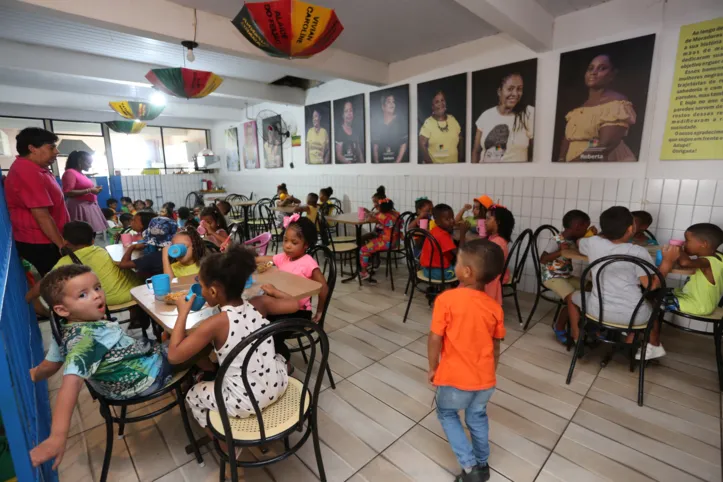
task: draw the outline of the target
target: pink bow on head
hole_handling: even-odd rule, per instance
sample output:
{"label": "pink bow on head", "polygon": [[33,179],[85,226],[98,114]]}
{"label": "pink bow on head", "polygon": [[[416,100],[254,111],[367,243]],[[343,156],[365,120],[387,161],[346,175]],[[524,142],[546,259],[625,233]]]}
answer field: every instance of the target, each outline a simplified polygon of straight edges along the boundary
{"label": "pink bow on head", "polygon": [[285,230],[292,223],[298,221],[300,218],[300,214],[296,213],[292,215],[284,218],[283,225]]}

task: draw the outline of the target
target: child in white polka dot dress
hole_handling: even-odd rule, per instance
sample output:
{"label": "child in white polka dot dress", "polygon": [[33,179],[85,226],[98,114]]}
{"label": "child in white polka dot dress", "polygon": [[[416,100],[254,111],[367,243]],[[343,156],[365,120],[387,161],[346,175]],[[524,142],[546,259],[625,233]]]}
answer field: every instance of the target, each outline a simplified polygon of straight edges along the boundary
{"label": "child in white polka dot dress", "polygon": [[[235,346],[255,331],[269,324],[265,316],[292,313],[298,310],[298,302],[274,289],[268,289],[273,293],[278,293],[277,298],[266,295],[253,298],[246,302],[241,298],[246,281],[256,268],[255,253],[237,245],[224,253],[213,254],[204,258],[201,265],[199,276],[203,296],[211,306],[219,305],[221,312],[203,321],[190,333],[186,334],[186,322],[192,301],[178,300],[178,315],[168,348],[168,359],[171,364],[181,364],[201,352],[212,343],[220,364]],[[247,378],[252,388],[253,396],[261,409],[270,405],[285,392],[288,382],[285,359],[276,353],[273,341],[270,337],[256,351],[249,362]],[[242,364],[250,347],[246,347],[234,360],[226,373],[223,385],[224,402],[230,416],[247,417],[254,414],[250,396],[244,388],[242,380]],[[199,382],[191,388],[186,397],[194,417],[202,427],[206,427],[208,410],[218,410],[214,392],[214,382]]]}

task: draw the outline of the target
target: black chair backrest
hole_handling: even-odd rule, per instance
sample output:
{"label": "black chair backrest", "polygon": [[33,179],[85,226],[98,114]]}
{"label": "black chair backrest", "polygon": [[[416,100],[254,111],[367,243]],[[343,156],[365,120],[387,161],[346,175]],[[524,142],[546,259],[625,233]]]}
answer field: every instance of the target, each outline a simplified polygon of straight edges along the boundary
{"label": "black chair backrest", "polygon": [[337,198],[333,197],[329,198],[333,205],[337,207],[341,214],[342,213],[343,215],[343,204],[341,200]]}
{"label": "black chair backrest", "polygon": [[330,227],[326,219],[326,216],[320,211],[319,211],[316,222],[317,228],[321,242],[323,246],[331,246],[332,252],[334,249],[334,243],[332,234],[333,228]]}
{"label": "black chair backrest", "polygon": [[534,241],[533,233],[531,229],[525,229],[516,239],[509,250],[507,259],[505,260],[502,278],[503,279],[505,274],[514,259],[514,263],[509,282],[509,284],[516,284],[520,283],[523,273],[525,264],[531,245]]}
{"label": "black chair backrest", "polygon": [[280,236],[284,234],[285,228],[277,226],[276,219],[276,212],[272,210],[272,204],[264,204],[259,207],[262,214],[263,218],[266,222],[264,232],[271,232],[275,236]]}
{"label": "black chair backrest", "polygon": [[657,240],[655,236],[651,231],[647,230],[644,230],[645,233],[649,238],[657,243]]}
{"label": "black chair backrest", "polygon": [[[275,194],[271,199],[270,197],[270,201],[275,204],[276,202],[280,200],[280,198],[279,194]],[[262,200],[265,199],[269,199],[267,198],[262,198]]]}
{"label": "black chair backrest", "polygon": [[[222,424],[226,435],[225,440],[228,447],[233,447],[233,437],[226,405],[223,387],[227,371],[237,357],[242,356],[241,381],[250,401],[259,424],[260,432],[260,445],[267,444],[266,429],[263,422],[262,413],[248,379],[249,363],[263,343],[277,335],[283,334],[285,338],[291,337],[309,345],[307,351],[309,364],[303,382],[303,387],[299,407],[299,417],[294,426],[299,430],[310,415],[315,417],[318,397],[328,361],[329,351],[329,344],[327,336],[321,326],[315,323],[299,319],[291,319],[271,323],[253,332],[236,345],[228,354],[218,370],[214,385],[214,391]],[[311,387],[312,374],[316,369],[315,382]],[[304,408],[309,400],[309,408],[308,413]],[[319,361],[318,365],[313,362]]]}
{"label": "black chair backrest", "polygon": [[416,213],[409,211],[405,211],[407,212],[403,212],[400,216],[401,221],[402,219],[402,227],[403,231],[401,232],[405,233],[408,231],[408,227],[412,220],[416,219]]}
{"label": "black chair backrest", "polygon": [[191,209],[198,207],[204,207],[203,198],[201,194],[195,191],[189,193],[186,197],[185,202],[185,206]]}
{"label": "black chair backrest", "polygon": [[410,274],[412,277],[416,278],[416,273],[420,268],[423,261],[420,253],[420,259],[416,259],[414,255],[414,237],[423,237],[422,247],[428,242],[431,243],[431,250],[428,256],[426,265],[432,266],[434,259],[438,261],[437,266],[444,266],[444,259],[442,250],[438,241],[428,231],[417,228],[407,231],[404,241],[405,249],[405,257]]}
{"label": "black chair backrest", "polygon": [[533,268],[535,272],[536,282],[539,290],[542,287],[540,257],[540,252],[539,241],[540,237],[545,237],[546,232],[549,232],[549,236],[552,237],[557,236],[560,232],[555,226],[549,225],[542,225],[535,230],[531,244],[531,250],[533,261]]}
{"label": "black chair backrest", "polygon": [[49,321],[51,328],[51,332],[54,340],[57,344],[59,348],[62,344],[62,329],[59,317],[53,311],[52,307],[49,307]]}
{"label": "black chair backrest", "polygon": [[328,288],[326,300],[326,304],[323,308],[322,312],[322,316],[318,324],[323,328],[326,314],[331,301],[335,286],[337,277],[336,266],[333,252],[325,246],[318,245],[308,249],[308,254],[314,258],[326,280]]}
{"label": "black chair backrest", "polygon": [[[611,255],[595,260],[585,268],[581,276],[581,280],[587,279],[588,275],[592,272],[593,287],[598,299],[598,321],[604,322],[603,300],[601,278],[606,268],[622,263],[630,263],[642,269],[647,277],[647,287],[642,287],[640,298],[630,318],[628,329],[632,329],[638,313],[647,299],[652,305],[652,312],[648,324],[656,318],[660,309],[666,286],[665,279],[655,266],[640,258],[628,255]],[[583,316],[587,313],[586,296],[585,290],[581,290],[581,309]],[[659,283],[658,288],[652,289],[653,282],[657,278]],[[624,320],[610,320],[610,322],[619,323]]]}

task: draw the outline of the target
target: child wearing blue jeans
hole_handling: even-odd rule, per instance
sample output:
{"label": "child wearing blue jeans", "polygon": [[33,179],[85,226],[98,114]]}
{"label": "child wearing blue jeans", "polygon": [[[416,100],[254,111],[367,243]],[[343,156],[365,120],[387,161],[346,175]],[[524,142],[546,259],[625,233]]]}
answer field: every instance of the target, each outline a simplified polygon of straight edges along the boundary
{"label": "child wearing blue jeans", "polygon": [[[436,299],[428,342],[429,381],[437,387],[436,401],[438,418],[463,471],[456,478],[456,482],[484,482],[490,478],[488,459],[490,453],[489,440],[489,426],[486,408],[496,386],[495,373],[499,356],[500,342],[505,336],[504,316],[502,306],[484,292],[485,285],[502,274],[504,263],[503,250],[495,243],[482,239],[476,239],[460,247],[455,272],[461,287],[441,293]],[[466,435],[459,416],[459,410],[465,410],[465,421],[471,436],[471,443]]]}

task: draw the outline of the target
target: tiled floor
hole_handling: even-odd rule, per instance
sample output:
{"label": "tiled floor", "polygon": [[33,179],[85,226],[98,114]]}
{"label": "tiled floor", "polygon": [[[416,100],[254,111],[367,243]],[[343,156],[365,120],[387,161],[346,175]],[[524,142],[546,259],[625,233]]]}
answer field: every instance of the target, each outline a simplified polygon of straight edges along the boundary
{"label": "tiled floor", "polygon": [[[663,339],[669,355],[647,369],[645,407],[637,406],[637,373],[630,373],[622,356],[616,357],[604,370],[599,367],[602,350],[593,351],[578,363],[571,386],[564,383],[571,355],[554,340],[549,326],[553,311],[549,303],[538,308],[528,333],[521,333],[512,304],[505,303],[508,332],[498,370],[498,388],[489,405],[492,481],[672,481],[721,481],[721,395],[718,391],[712,340],[667,329]],[[426,381],[426,339],[431,313],[422,297],[415,299],[407,324],[401,324],[407,298],[401,293],[405,280],[400,279],[393,294],[384,282],[372,288],[338,284],[326,322],[331,342],[330,365],[337,383],[336,391],[325,386],[319,401],[319,429],[328,481],[451,481],[459,469],[433,409],[434,390]],[[218,460],[204,448],[206,465],[200,468],[184,450],[186,439],[177,409],[154,420],[128,427],[126,437],[115,441],[109,481],[218,481]],[[61,481],[98,480],[106,436],[96,404],[85,394],[75,414],[68,448],[60,470]],[[298,455],[265,469],[246,470],[246,481],[317,481],[312,444],[308,442]],[[304,370],[303,360],[294,358],[297,378]],[[525,296],[522,312],[528,312],[532,302]],[[50,389],[57,390],[58,381],[54,379]]]}

